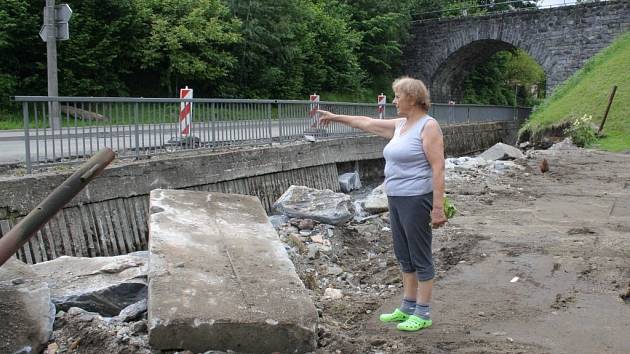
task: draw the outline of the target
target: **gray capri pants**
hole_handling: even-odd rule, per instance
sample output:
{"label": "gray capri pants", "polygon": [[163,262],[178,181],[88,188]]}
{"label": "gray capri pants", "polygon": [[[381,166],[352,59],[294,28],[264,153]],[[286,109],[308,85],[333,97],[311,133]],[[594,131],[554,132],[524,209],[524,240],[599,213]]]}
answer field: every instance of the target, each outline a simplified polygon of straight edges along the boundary
{"label": "gray capri pants", "polygon": [[419,281],[427,281],[433,279],[435,275],[432,254],[432,230],[430,225],[433,196],[432,192],[426,194],[417,196],[388,196],[388,201],[390,213],[390,222],[392,230],[394,249],[395,254],[401,266],[402,273],[411,273],[415,272],[416,276]]}

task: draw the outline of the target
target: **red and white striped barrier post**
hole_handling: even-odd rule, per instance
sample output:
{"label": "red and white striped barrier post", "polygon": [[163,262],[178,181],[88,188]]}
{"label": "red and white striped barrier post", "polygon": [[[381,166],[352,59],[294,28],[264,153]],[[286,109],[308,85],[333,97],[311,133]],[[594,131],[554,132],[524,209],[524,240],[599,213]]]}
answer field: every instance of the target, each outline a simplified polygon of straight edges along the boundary
{"label": "red and white striped barrier post", "polygon": [[382,93],[377,97],[377,101],[378,109],[377,107],[379,119],[384,119],[384,114],[386,102],[386,96]]}
{"label": "red and white striped barrier post", "polygon": [[[179,121],[181,136],[186,137],[190,135],[190,129],[192,122],[192,102],[188,101],[181,101],[180,106]],[[184,88],[180,89],[180,99],[193,99],[193,89],[189,89],[187,86]]]}
{"label": "red and white striped barrier post", "polygon": [[309,116],[314,119],[314,126],[317,126],[319,114],[317,112],[319,109],[320,96],[315,93],[311,95],[310,94],[309,101],[310,101],[309,106]]}

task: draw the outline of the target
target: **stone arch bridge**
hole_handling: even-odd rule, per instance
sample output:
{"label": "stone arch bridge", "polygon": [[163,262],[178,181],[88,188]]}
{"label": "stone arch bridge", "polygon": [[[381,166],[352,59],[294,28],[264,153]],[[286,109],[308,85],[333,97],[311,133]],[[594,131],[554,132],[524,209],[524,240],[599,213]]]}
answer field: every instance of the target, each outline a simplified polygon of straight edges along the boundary
{"label": "stone arch bridge", "polygon": [[452,19],[444,19],[413,23],[411,29],[413,38],[406,50],[404,67],[406,74],[423,80],[430,88],[434,102],[461,101],[463,96],[463,81],[475,66],[482,63],[498,51],[520,48],[529,54],[544,69],[547,79],[547,91],[550,92],[585,64],[588,59],[607,46],[620,34],[630,30],[630,0],[621,0],[582,4],[546,9],[535,9],[473,17],[464,17]]}

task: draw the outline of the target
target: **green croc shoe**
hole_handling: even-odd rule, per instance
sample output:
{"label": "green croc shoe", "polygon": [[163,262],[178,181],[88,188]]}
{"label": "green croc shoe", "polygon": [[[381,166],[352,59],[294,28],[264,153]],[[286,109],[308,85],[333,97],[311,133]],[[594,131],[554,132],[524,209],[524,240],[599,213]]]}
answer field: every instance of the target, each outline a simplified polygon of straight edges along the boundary
{"label": "green croc shoe", "polygon": [[425,320],[419,317],[414,315],[410,315],[405,321],[398,324],[397,329],[404,331],[417,331],[426,328],[430,327],[432,324],[432,320]]}
{"label": "green croc shoe", "polygon": [[398,309],[395,309],[393,313],[385,314],[381,314],[380,317],[380,321],[388,323],[391,322],[400,322],[405,321],[411,316]]}

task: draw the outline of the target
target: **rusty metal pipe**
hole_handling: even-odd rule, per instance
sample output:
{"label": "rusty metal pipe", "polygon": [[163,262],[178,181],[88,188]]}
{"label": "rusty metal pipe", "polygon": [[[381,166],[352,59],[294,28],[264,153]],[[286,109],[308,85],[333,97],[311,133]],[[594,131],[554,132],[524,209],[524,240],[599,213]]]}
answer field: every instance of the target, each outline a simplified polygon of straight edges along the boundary
{"label": "rusty metal pipe", "polygon": [[114,153],[109,147],[101,150],[84,163],[80,168],[55,189],[36,207],[23,219],[8,232],[4,237],[0,238],[0,267],[60,210],[82,190],[94,177],[98,176],[115,157]]}

